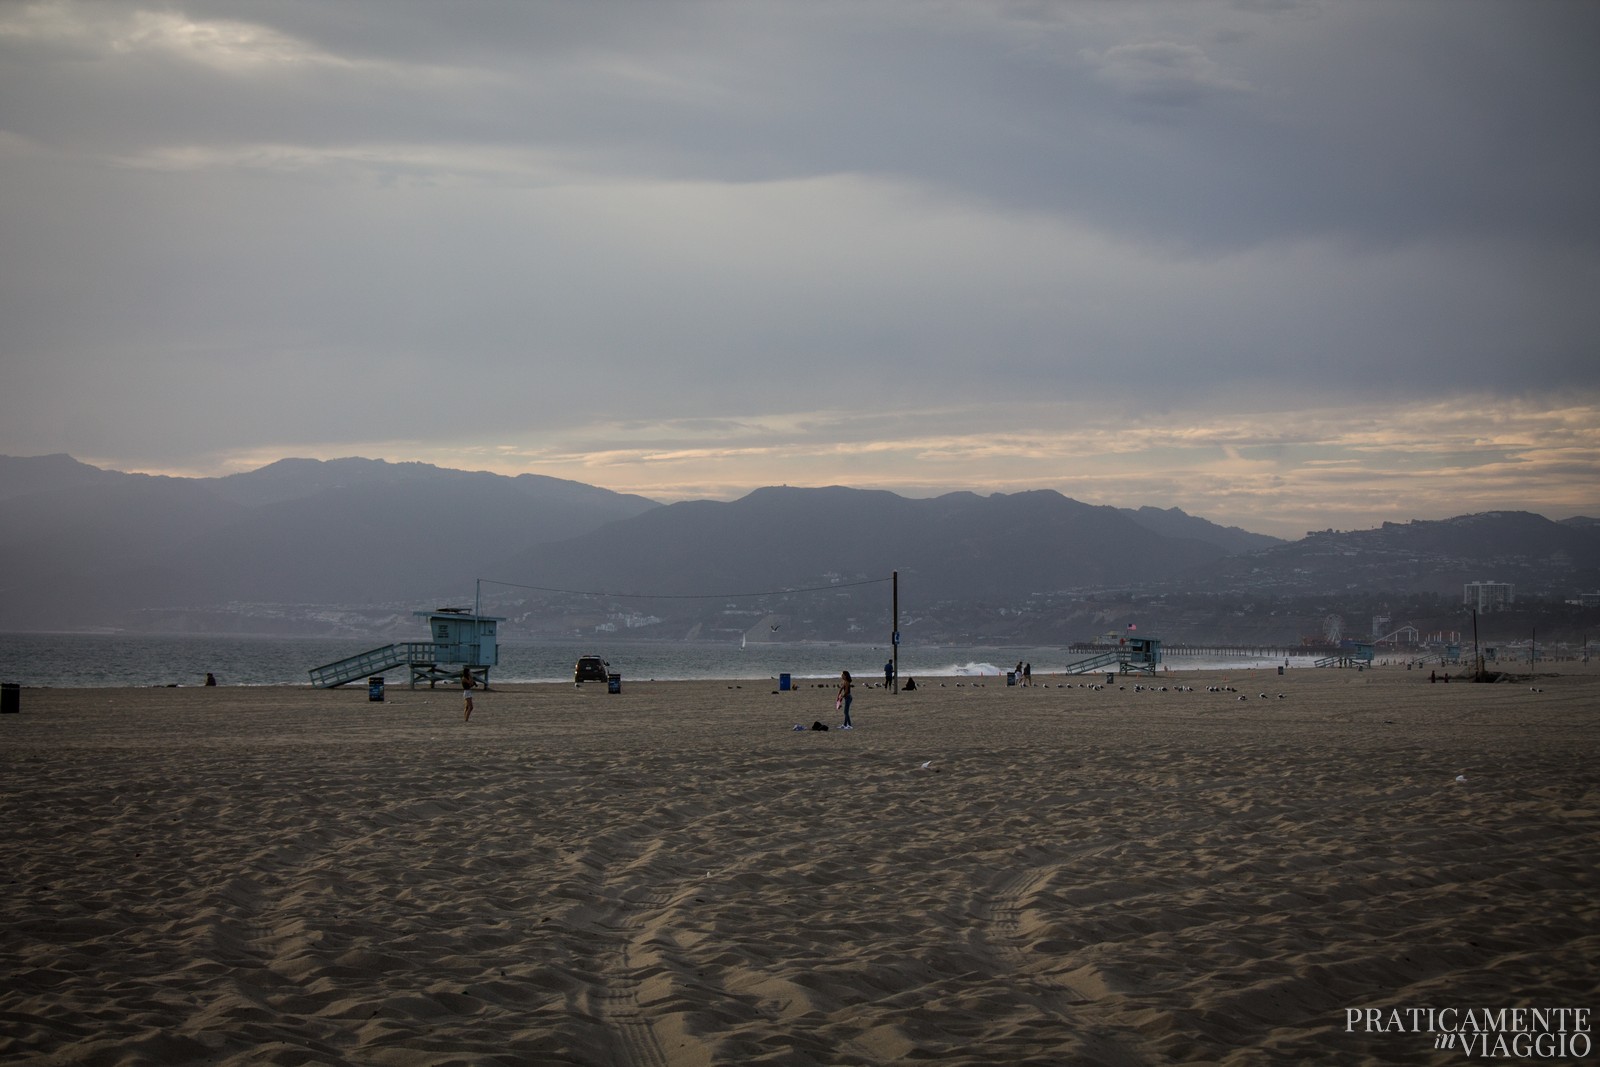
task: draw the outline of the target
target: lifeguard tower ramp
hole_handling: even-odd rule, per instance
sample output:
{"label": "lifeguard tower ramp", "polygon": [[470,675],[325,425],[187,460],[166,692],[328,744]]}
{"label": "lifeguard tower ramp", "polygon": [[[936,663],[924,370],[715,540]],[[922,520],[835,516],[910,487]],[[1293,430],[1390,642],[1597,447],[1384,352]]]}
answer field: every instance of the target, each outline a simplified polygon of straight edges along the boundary
{"label": "lifeguard tower ramp", "polygon": [[1120,650],[1112,650],[1107,652],[1096,654],[1067,664],[1063,669],[1066,674],[1081,674],[1099,671],[1107,667],[1120,662],[1121,654]]}
{"label": "lifeguard tower ramp", "polygon": [[464,669],[470,671],[482,687],[487,688],[489,668],[498,664],[497,624],[502,618],[472,614],[464,609],[441,608],[430,612],[414,612],[429,619],[432,640],[397,643],[368,651],[308,671],[312,685],[319,688],[333,688],[403,666],[409,670],[411,689],[420,681],[426,681],[431,689],[440,681],[458,682]]}
{"label": "lifeguard tower ramp", "polygon": [[1081,674],[1105,670],[1115,664],[1120,673],[1140,673],[1154,675],[1161,658],[1160,640],[1151,638],[1123,639],[1118,648],[1105,651],[1067,664],[1063,669],[1066,674]]}
{"label": "lifeguard tower ramp", "polygon": [[329,664],[311,669],[309,673],[312,685],[319,688],[333,688],[402,666],[433,665],[435,656],[433,642],[405,642],[381,647]]}

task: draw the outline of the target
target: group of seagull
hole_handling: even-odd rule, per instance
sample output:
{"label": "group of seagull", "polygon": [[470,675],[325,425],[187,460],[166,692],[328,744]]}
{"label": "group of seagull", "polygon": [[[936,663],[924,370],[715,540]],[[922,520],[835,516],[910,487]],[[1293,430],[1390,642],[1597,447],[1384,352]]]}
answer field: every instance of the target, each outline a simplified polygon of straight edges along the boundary
{"label": "group of seagull", "polygon": [[[1039,686],[1029,686],[1025,688],[1083,688],[1098,692],[1107,690],[1109,686],[1103,683],[1057,683],[1054,687],[1047,683]],[[1195,692],[1193,686],[1150,686],[1138,684],[1131,687],[1133,692]],[[1215,693],[1238,693],[1237,687],[1212,685],[1206,687],[1206,692]],[[1118,691],[1128,691],[1129,687],[1125,685],[1116,686]],[[1260,699],[1271,699],[1267,693],[1260,693]],[[1284,693],[1278,693],[1276,699],[1288,699]],[[983,687],[983,683],[974,682],[971,686],[975,688]],[[967,683],[957,682],[955,687],[964,687]],[[1237,698],[1242,701],[1248,698],[1241,694]],[[945,687],[948,683],[941,682],[939,687]]]}

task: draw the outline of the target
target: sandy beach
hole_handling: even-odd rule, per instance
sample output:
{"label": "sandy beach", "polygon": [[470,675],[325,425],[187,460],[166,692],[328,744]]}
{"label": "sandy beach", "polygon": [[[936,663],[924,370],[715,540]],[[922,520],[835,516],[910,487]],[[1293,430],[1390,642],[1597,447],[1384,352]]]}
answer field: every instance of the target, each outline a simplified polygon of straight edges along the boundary
{"label": "sandy beach", "polygon": [[[746,681],[495,688],[463,724],[459,691],[389,688],[380,704],[362,688],[23,689],[20,714],[0,717],[6,884],[0,990],[0,1058],[7,1063],[501,1065],[889,1064],[1464,1063],[1477,1056],[1394,1009],[1470,1010],[1592,1008],[1600,982],[1600,669],[1561,663],[1533,683],[1429,684],[1427,671],[1170,672],[1153,680],[1040,677],[1031,688],[932,679],[912,694],[858,686],[853,731],[791,729],[837,720],[831,689]],[[1570,1015],[1558,1062],[1600,1059]]]}

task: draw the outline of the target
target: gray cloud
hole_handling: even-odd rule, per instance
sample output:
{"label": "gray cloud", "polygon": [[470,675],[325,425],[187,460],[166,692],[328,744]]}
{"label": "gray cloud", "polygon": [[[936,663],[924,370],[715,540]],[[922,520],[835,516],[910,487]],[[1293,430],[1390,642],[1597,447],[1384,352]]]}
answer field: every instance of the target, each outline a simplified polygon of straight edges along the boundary
{"label": "gray cloud", "polygon": [[[67,451],[131,466],[199,469],[248,455],[379,445],[418,459],[467,441],[488,454],[571,455],[626,418],[684,427],[726,420],[794,424],[827,410],[814,439],[865,439],[933,410],[1004,432],[986,404],[1008,393],[1109,423],[1149,410],[1180,420],[1230,404],[1259,410],[1501,393],[1518,398],[1592,393],[1600,224],[1590,185],[1600,154],[1593,119],[1600,8],[1560,2],[1355,5],[1199,2],[1048,5],[996,2],[824,4],[203,2],[148,7],[134,1],[0,7],[0,235],[9,265],[0,281],[0,452]],[[768,480],[729,459],[727,484]]]}

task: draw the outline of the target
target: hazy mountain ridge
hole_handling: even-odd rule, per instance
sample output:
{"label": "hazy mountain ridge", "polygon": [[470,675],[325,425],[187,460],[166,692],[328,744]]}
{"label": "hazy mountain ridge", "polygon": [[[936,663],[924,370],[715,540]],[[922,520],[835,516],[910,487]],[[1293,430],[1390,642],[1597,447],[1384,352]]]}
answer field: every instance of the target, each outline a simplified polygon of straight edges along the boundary
{"label": "hazy mountain ridge", "polygon": [[145,475],[133,475],[101,469],[81,462],[66,454],[57,453],[43,456],[31,457],[0,456],[0,500],[32,494],[94,485],[107,486],[129,479],[150,479]]}
{"label": "hazy mountain ridge", "polygon": [[102,471],[60,455],[0,462],[0,497],[14,518],[0,534],[0,626],[34,628],[128,625],[128,612],[185,607],[215,608],[236,601],[323,605],[459,598],[490,561],[523,549],[532,540],[566,538],[658,506],[655,502],[572,482],[533,476],[518,478],[372,460],[284,461],[254,472],[213,479],[170,478]]}
{"label": "hazy mountain ridge", "polygon": [[904,498],[890,492],[833,487],[813,489],[768,487],[729,502],[695,501],[672,504],[570,541],[548,544],[506,561],[506,573],[534,584],[571,587],[573,576],[591,576],[589,588],[682,595],[816,584],[821,578],[885,577],[896,570],[947,597],[1006,597],[1101,582],[1122,567],[1150,576],[1172,576],[1225,555],[1222,548],[1196,540],[1163,537],[1114,508],[1087,505],[1050,491],[980,496],[964,492],[928,499]]}
{"label": "hazy mountain ridge", "polygon": [[1149,529],[1167,536],[1192,538],[1216,545],[1231,554],[1255,551],[1288,543],[1281,538],[1250,532],[1234,526],[1224,526],[1190,515],[1175,507],[1163,509],[1146,505],[1136,509],[1119,509],[1135,521]]}
{"label": "hazy mountain ridge", "polygon": [[[1526,512],[1493,512],[1280,541],[1168,509],[1092,506],[1052,491],[908,498],[877,489],[767,487],[732,501],[689,501],[665,505],[579,483],[535,475],[507,476],[357,458],[323,461],[291,459],[225,478],[188,479],[108,472],[59,455],[0,459],[0,494],[13,518],[0,533],[0,626],[7,628],[250,628],[269,605],[299,605],[285,614],[307,619],[340,610],[392,615],[408,625],[410,610],[468,601],[477,578],[542,588],[679,597],[661,637],[722,623],[727,606],[695,599],[901,576],[918,610],[991,613],[1043,597],[1061,605],[1087,589],[1281,596],[1387,590],[1460,595],[1461,581],[1515,581],[1521,595],[1563,595],[1600,587],[1600,521],[1576,518],[1557,523]],[[521,601],[523,614],[555,610],[574,633],[628,606],[531,595]],[[815,620],[814,635],[838,637],[855,610],[846,597]],[[520,603],[502,588],[503,603]]]}
{"label": "hazy mountain ridge", "polygon": [[1335,593],[1350,589],[1388,590],[1397,593],[1431,592],[1461,595],[1463,584],[1475,581],[1500,581],[1517,585],[1518,596],[1565,597],[1600,588],[1600,523],[1557,522],[1529,512],[1498,511],[1403,523],[1386,522],[1376,529],[1314,532],[1301,540],[1223,561],[1191,576],[1186,588],[1225,591],[1255,590],[1282,594]]}

